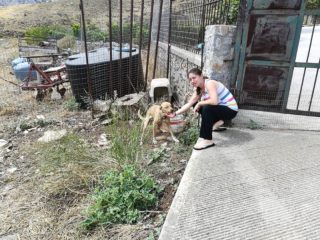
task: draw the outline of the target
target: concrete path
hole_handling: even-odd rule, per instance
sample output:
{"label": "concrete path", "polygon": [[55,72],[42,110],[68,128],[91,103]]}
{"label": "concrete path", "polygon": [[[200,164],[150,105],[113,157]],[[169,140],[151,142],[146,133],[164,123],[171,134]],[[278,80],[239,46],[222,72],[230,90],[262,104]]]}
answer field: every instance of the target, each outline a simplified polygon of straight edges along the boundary
{"label": "concrete path", "polygon": [[242,239],[264,240],[279,239],[297,240],[308,239],[320,239],[320,133],[308,131],[254,130],[232,128],[224,132],[214,133],[217,145],[209,149],[193,152],[161,232],[159,240],[202,240],[211,239],[215,240]]}

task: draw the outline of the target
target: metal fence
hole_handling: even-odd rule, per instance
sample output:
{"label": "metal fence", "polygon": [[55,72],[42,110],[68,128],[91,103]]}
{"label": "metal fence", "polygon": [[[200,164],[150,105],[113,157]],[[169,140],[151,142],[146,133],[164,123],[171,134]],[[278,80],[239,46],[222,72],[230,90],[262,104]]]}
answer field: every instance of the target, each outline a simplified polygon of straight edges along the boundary
{"label": "metal fence", "polygon": [[205,26],[216,24],[227,24],[229,19],[230,0],[190,0],[182,3],[175,1],[171,2],[171,6],[164,14],[162,24],[164,25],[161,29],[161,41],[166,42],[170,41],[171,44],[184,49],[200,54],[203,46],[204,40]]}
{"label": "metal fence", "polygon": [[[89,100],[104,99],[110,99],[123,96],[132,93],[136,93],[146,88],[146,81],[153,69],[150,69],[152,55],[151,53],[151,26],[153,14],[154,0],[128,1],[99,1],[99,7],[91,1],[83,0],[80,5],[81,15],[81,27],[84,44],[83,48],[85,52],[69,57],[66,63],[66,67],[75,98],[86,106]],[[96,16],[91,16],[94,11],[98,12]]]}

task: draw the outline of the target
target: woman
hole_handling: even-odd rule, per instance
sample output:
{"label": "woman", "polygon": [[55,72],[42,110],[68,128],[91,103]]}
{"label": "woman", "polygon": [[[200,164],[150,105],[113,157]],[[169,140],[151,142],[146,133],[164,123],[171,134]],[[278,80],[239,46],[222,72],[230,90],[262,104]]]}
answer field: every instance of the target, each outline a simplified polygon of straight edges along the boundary
{"label": "woman", "polygon": [[188,103],[187,103],[174,113],[177,115],[182,114],[195,105],[194,111],[200,113],[202,117],[200,132],[200,136],[197,142],[194,147],[195,150],[201,150],[215,145],[212,139],[212,131],[218,130],[224,123],[225,120],[231,120],[236,116],[238,111],[238,107],[236,102],[233,96],[227,88],[221,83],[215,80],[210,80],[203,76],[201,70],[194,68],[188,72],[188,78],[195,89],[195,91],[192,96]]}

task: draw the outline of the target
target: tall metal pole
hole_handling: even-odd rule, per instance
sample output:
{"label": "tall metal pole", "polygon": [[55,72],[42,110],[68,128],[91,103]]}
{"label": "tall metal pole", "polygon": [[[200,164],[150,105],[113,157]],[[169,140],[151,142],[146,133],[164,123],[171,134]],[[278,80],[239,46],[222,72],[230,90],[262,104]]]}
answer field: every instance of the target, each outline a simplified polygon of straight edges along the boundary
{"label": "tall metal pole", "polygon": [[[144,17],[143,19],[144,11],[144,0],[142,0],[141,3],[141,11],[140,22],[139,45],[139,55],[138,66],[137,79],[137,83],[138,83],[138,79],[139,81],[141,74],[140,76],[140,71],[142,70],[142,77],[143,75],[143,69],[141,69],[140,69],[142,65],[140,64],[141,62],[142,51],[141,53],[142,48],[143,30],[143,21]],[[139,85],[137,84],[136,84],[137,87]]]}
{"label": "tall metal pole", "polygon": [[202,10],[201,27],[201,32],[200,30],[201,35],[200,40],[201,38],[201,44],[200,42],[201,46],[201,71],[203,68],[203,60],[204,50],[204,46],[205,30],[205,22],[204,24],[205,20],[205,0],[203,0]]}
{"label": "tall metal pole", "polygon": [[147,82],[148,76],[149,60],[150,55],[151,41],[152,26],[153,20],[153,12],[154,4],[154,0],[152,0],[151,3],[150,20],[149,24],[149,28],[148,45],[147,58],[146,69],[145,78],[144,91],[146,91]]}
{"label": "tall metal pole", "polygon": [[169,14],[169,27],[168,32],[169,30],[168,37],[168,42],[167,55],[168,53],[167,58],[167,72],[166,76],[169,80],[169,81],[171,85],[171,81],[169,77],[170,67],[170,63],[171,57],[170,59],[171,53],[171,33],[172,17],[172,1],[174,0],[168,0],[170,1]]}
{"label": "tall metal pole", "polygon": [[113,91],[113,82],[114,82],[112,74],[112,17],[111,0],[109,0],[109,33],[109,80],[108,78],[109,82],[110,95],[114,97],[113,94],[112,89]]}
{"label": "tall metal pole", "polygon": [[86,72],[88,88],[89,93],[90,105],[91,112],[92,118],[94,118],[93,109],[93,103],[92,82],[90,76],[89,61],[88,56],[87,39],[86,30],[85,17],[83,4],[83,0],[80,0],[80,4],[79,6],[81,13],[83,30],[84,42],[85,51],[86,61]]}
{"label": "tall metal pole", "polygon": [[158,48],[160,36],[161,23],[162,15],[163,0],[160,0],[159,18],[158,25],[157,38],[156,43],[155,56],[154,61],[153,78],[155,78],[155,75],[157,63]]}

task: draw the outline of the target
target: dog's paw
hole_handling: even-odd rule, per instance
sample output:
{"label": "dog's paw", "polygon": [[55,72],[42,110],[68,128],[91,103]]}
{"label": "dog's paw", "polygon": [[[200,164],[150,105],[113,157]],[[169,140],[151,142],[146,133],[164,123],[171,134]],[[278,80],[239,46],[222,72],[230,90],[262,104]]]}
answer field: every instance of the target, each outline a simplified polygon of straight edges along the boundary
{"label": "dog's paw", "polygon": [[140,146],[144,145],[143,144],[142,140],[140,143]]}

